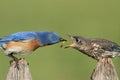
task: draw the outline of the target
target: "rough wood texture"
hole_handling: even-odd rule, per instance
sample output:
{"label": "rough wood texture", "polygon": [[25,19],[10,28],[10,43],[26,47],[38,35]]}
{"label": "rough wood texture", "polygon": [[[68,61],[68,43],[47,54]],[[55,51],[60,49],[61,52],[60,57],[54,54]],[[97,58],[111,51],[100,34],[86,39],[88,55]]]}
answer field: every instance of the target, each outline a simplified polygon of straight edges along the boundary
{"label": "rough wood texture", "polygon": [[92,77],[91,75],[91,80],[119,80],[118,77],[118,76],[113,63],[111,59],[112,58],[104,58],[99,60],[97,65],[93,72]]}
{"label": "rough wood texture", "polygon": [[[8,71],[8,74],[7,74],[6,80],[32,80],[31,73],[30,74],[29,67],[28,67],[28,63],[26,62],[26,60],[23,59],[21,59],[18,61],[18,68],[16,67],[16,62],[15,61],[11,62],[11,65],[10,65],[9,71]],[[19,69],[18,69],[19,68]]]}

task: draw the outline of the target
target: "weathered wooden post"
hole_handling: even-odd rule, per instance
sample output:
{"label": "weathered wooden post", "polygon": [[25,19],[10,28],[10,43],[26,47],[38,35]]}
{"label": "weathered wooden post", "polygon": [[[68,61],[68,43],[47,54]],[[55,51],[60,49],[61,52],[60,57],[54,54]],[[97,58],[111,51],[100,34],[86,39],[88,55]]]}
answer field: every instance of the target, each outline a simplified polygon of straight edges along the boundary
{"label": "weathered wooden post", "polygon": [[113,63],[111,58],[103,58],[99,59],[99,60],[96,67],[93,72],[91,78],[91,80],[119,80],[118,77],[118,76]]}
{"label": "weathered wooden post", "polygon": [[19,70],[16,66],[16,62],[15,61],[11,62],[9,70],[6,77],[6,80],[32,80],[32,78],[31,74],[29,70],[28,64],[25,59],[20,59],[18,62],[18,64]]}

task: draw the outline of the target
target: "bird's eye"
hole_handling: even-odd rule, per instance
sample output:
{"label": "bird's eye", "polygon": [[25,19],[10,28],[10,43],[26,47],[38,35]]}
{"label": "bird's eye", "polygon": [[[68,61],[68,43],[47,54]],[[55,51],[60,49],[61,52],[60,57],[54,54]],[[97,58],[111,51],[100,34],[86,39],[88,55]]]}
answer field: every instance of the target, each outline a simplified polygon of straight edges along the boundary
{"label": "bird's eye", "polygon": [[80,43],[81,40],[77,38],[76,37],[76,42]]}

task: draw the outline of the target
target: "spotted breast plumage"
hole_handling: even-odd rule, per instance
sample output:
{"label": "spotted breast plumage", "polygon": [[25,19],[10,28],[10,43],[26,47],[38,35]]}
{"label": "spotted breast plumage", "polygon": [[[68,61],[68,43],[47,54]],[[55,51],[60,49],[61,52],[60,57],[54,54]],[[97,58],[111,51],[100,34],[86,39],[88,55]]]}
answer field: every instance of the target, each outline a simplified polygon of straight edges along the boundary
{"label": "spotted breast plumage", "polygon": [[103,57],[108,58],[112,58],[118,56],[120,56],[120,46],[116,43],[105,39],[95,38],[87,38],[79,36],[70,36],[70,38],[71,38],[73,43],[65,48],[71,47],[76,49],[77,50],[78,50],[83,53],[95,59],[99,60],[101,58],[105,58]]}
{"label": "spotted breast plumage", "polygon": [[6,36],[2,38],[0,38],[0,47],[3,51],[4,49],[5,54],[14,59],[18,59],[14,56],[12,55],[14,54],[25,54],[33,52],[35,50],[40,47],[48,45],[51,45],[59,42],[66,41],[66,40],[60,37],[57,33],[53,32],[46,31],[42,31],[40,32],[19,32]]}

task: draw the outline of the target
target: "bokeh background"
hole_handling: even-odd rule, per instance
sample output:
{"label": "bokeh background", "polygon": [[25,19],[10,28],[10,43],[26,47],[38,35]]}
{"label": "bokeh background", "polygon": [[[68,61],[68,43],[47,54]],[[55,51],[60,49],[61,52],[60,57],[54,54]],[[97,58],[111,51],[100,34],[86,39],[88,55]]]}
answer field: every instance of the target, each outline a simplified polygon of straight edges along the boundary
{"label": "bokeh background", "polygon": [[[69,38],[68,39],[68,34],[73,35],[79,35],[87,37],[96,37],[108,39],[120,44],[120,0],[0,0],[0,37],[5,36],[9,34],[21,31],[54,31],[58,33],[61,36],[69,40],[68,41],[65,45],[67,45],[71,42]],[[24,57],[29,63],[30,70],[33,78],[33,80],[89,80],[91,75],[91,73],[95,67],[97,63],[96,61],[81,53],[73,49],[68,49],[60,48],[60,43],[54,45],[37,49],[33,54],[26,56],[16,56],[19,57]],[[5,80],[6,75],[9,67],[9,64],[10,58],[6,57],[4,53],[0,50],[0,80]],[[115,65],[117,71],[120,79],[120,58],[114,58],[113,61]]]}

